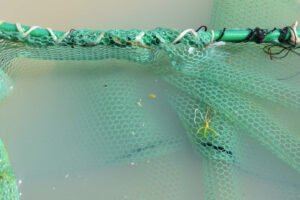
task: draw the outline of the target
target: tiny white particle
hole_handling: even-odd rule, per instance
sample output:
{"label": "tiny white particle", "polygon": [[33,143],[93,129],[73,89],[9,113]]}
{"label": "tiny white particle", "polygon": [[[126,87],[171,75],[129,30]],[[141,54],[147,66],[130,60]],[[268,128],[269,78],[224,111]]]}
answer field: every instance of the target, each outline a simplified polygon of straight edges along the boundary
{"label": "tiny white particle", "polygon": [[189,54],[192,54],[195,50],[195,48],[194,47],[190,47],[188,51]]}
{"label": "tiny white particle", "polygon": [[142,127],[144,127],[145,123],[143,121]]}
{"label": "tiny white particle", "polygon": [[134,166],[136,164],[133,162],[131,162],[130,165]]}
{"label": "tiny white particle", "polygon": [[22,196],[22,193],[19,193],[19,196]]}
{"label": "tiny white particle", "polygon": [[139,107],[142,107],[142,102],[141,104],[142,99],[140,97],[140,99],[137,103]]}
{"label": "tiny white particle", "polygon": [[69,174],[66,174],[65,176],[66,180],[69,176]]}
{"label": "tiny white particle", "polygon": [[133,130],[131,134],[134,135],[135,135],[135,132]]}
{"label": "tiny white particle", "polygon": [[22,180],[20,180],[19,179],[18,184],[22,184]]}
{"label": "tiny white particle", "polygon": [[15,88],[12,86],[10,86],[10,90],[13,90]]}

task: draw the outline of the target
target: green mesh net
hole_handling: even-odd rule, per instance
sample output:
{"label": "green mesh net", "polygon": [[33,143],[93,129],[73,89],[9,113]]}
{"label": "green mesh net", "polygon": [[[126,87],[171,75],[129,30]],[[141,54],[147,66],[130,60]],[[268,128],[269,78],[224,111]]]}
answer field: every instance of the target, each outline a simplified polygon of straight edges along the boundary
{"label": "green mesh net", "polygon": [[[178,37],[183,31],[161,28],[150,30],[112,30],[106,31],[74,30],[67,33],[42,30],[26,35],[26,31],[20,31],[16,25],[1,24],[0,29],[0,134],[2,141],[0,145],[0,199],[73,199],[139,200],[196,199],[219,200],[281,199],[294,200],[300,199],[300,93],[299,56],[291,53],[283,59],[274,60],[262,51],[265,44],[256,44],[252,42],[236,43],[213,43],[214,32],[199,30],[195,35],[192,31],[188,32],[177,42]],[[284,27],[299,18],[300,2],[295,0],[258,0],[254,1],[228,0],[215,0],[211,16],[210,29],[261,27],[265,28]]]}

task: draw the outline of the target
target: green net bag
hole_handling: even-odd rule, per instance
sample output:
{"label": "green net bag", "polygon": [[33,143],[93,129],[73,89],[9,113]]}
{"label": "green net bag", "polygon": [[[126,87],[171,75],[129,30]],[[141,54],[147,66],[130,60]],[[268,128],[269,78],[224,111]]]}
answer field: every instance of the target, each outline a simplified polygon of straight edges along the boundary
{"label": "green net bag", "polygon": [[[149,30],[110,30],[106,31],[76,30],[62,32],[1,22],[0,28],[0,134],[2,141],[0,145],[0,199],[101,199],[116,200],[217,199],[286,199],[293,200],[300,199],[300,141],[299,133],[300,101],[299,56],[292,52],[282,59],[276,59],[262,51],[267,44],[263,43],[257,44],[250,40],[245,42],[251,31],[247,27],[261,27],[265,28],[284,27],[298,18],[299,1],[281,0],[259,1],[215,0],[211,16],[210,31],[189,29],[184,31],[164,28]],[[241,42],[225,42],[230,30],[220,31],[225,27],[229,29],[243,28]],[[279,36],[283,29],[268,33]],[[290,37],[293,32],[289,31],[286,37]],[[224,42],[216,42],[217,38]]]}

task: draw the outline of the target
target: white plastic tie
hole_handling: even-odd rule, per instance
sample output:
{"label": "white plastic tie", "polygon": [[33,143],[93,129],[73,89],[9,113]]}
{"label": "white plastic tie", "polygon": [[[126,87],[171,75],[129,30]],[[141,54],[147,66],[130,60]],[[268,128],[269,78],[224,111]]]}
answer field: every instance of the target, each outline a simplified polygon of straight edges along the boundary
{"label": "white plastic tie", "polygon": [[165,43],[165,40],[157,33],[156,32],[156,37],[161,41],[159,42]]}
{"label": "white plastic tie", "polygon": [[184,30],[180,35],[179,33],[178,37],[171,43],[174,44],[182,39],[186,34],[190,32],[194,35],[195,39],[198,39],[198,36],[195,30],[193,29],[188,29]]}

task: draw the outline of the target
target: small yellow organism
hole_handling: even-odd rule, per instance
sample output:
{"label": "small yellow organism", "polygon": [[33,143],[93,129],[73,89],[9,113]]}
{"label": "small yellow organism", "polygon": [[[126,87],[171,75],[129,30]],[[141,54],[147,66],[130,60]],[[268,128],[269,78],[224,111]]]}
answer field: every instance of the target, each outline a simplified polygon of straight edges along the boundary
{"label": "small yellow organism", "polygon": [[[216,112],[214,109],[214,115],[211,117],[210,118],[209,111],[213,110],[208,105],[207,110],[205,117],[204,119],[203,116],[201,112],[199,110],[201,117],[201,119],[205,122],[205,126],[200,127],[197,131],[196,134],[197,136],[203,128],[204,132],[203,130],[204,135],[204,138],[208,137],[207,136],[207,131],[209,131],[217,135],[219,134],[216,131],[209,127],[209,124],[216,114]],[[194,122],[196,118],[196,114],[198,110],[197,108],[195,111],[195,115]]]}
{"label": "small yellow organism", "polygon": [[155,94],[150,94],[149,97],[153,99],[157,97],[156,96]]}

